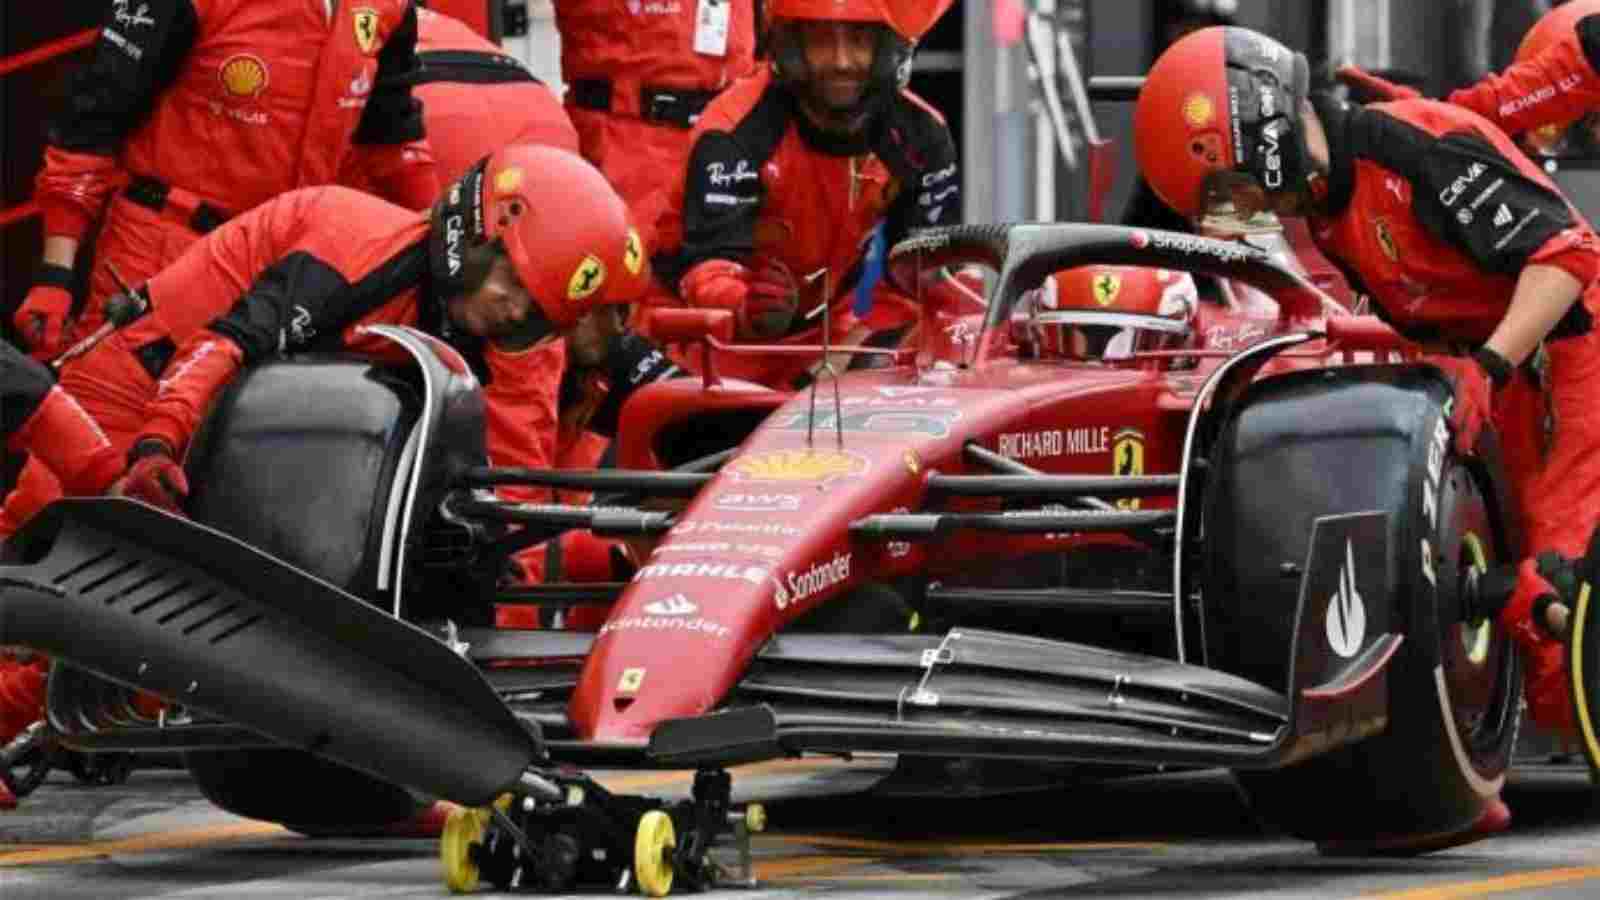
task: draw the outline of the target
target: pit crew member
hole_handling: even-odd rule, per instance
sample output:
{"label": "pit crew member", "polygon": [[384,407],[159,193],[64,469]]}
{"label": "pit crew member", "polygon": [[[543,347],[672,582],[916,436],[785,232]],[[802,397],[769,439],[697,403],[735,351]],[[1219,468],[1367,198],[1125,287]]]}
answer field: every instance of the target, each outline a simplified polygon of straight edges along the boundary
{"label": "pit crew member", "polygon": [[[53,371],[0,340],[0,435],[14,451],[30,453],[30,458],[49,468],[67,493],[91,495],[103,492],[123,470],[122,456],[93,419],[65,390],[57,386]],[[40,717],[47,664],[42,657],[0,654],[0,747]],[[0,809],[15,807],[16,800],[0,777]]]}
{"label": "pit crew member", "polygon": [[690,129],[713,97],[736,79],[751,72],[755,63],[755,0],[555,0],[554,7],[561,48],[561,75],[567,86],[564,102],[580,137],[582,154],[602,171],[632,209],[651,247],[660,243],[652,230],[666,209],[671,181],[683,169],[690,147]]}
{"label": "pit crew member", "polygon": [[[677,292],[688,305],[735,311],[739,340],[820,343],[823,305],[829,306],[834,342],[861,335],[850,298],[873,230],[883,224],[887,246],[915,227],[957,223],[960,212],[959,180],[954,141],[941,116],[906,89],[917,32],[892,28],[876,0],[773,0],[766,6],[771,65],[728,89],[709,106],[697,125],[685,180],[676,187],[669,236],[682,235],[674,261]],[[721,354],[716,363],[721,373],[787,389],[815,362],[804,358]]]}
{"label": "pit crew member", "polygon": [[1263,35],[1241,28],[1211,28],[1186,37],[1156,60],[1134,112],[1139,169],[1165,203],[1192,220],[1216,203],[1230,201],[1244,211],[1266,208],[1307,214],[1318,247],[1343,267],[1397,330],[1420,342],[1454,344],[1470,354],[1433,360],[1455,381],[1451,423],[1457,450],[1470,455],[1486,422],[1496,424],[1527,540],[1514,592],[1497,618],[1527,652],[1526,693],[1534,722],[1570,734],[1574,727],[1562,642],[1573,597],[1547,580],[1535,558],[1548,550],[1570,560],[1584,557],[1600,508],[1570,499],[1600,495],[1600,432],[1590,408],[1600,391],[1600,339],[1593,322],[1600,305],[1600,245],[1590,225],[1500,129],[1459,105],[1416,99],[1356,107],[1308,94],[1306,58]]}
{"label": "pit crew member", "polygon": [[[1515,53],[1512,65],[1448,96],[1447,101],[1474,111],[1510,134],[1521,135],[1529,149],[1540,155],[1557,155],[1576,150],[1595,151],[1600,145],[1600,0],[1572,0],[1544,14],[1524,36]],[[1393,83],[1349,65],[1338,71],[1341,79],[1390,99],[1408,99],[1420,96],[1414,89]]]}
{"label": "pit crew member", "polygon": [[[290,192],[221,227],[140,289],[149,310],[63,369],[61,384],[83,404],[128,459],[127,493],[169,509],[178,507],[187,489],[178,462],[211,397],[241,368],[284,350],[345,348],[384,353],[384,343],[358,333],[358,325],[377,323],[409,324],[440,336],[462,348],[484,382],[490,429],[499,415],[514,423],[554,417],[554,383],[529,351],[573,326],[596,306],[633,301],[650,277],[646,252],[619,199],[596,169],[574,154],[548,147],[510,147],[486,159],[456,184],[427,216],[345,187],[324,187]],[[0,515],[0,528],[9,533],[53,496],[27,468]],[[496,464],[531,467],[548,466],[549,442],[532,438]]]}
{"label": "pit crew member", "polygon": [[[238,214],[286,190],[334,182],[347,148],[354,147],[385,197],[422,210],[439,190],[430,155],[406,150],[406,144],[424,137],[422,118],[407,81],[416,67],[416,13],[411,0],[373,0],[335,3],[286,0],[111,0],[91,63],[76,74],[65,109],[51,128],[34,195],[45,221],[44,260],[33,287],[13,317],[17,329],[34,355],[48,359],[100,325],[104,301],[119,290],[112,267],[133,284],[141,283],[176,258],[191,242]],[[73,270],[85,232],[104,213],[86,302],[74,319]]]}
{"label": "pit crew member", "polygon": [[[417,12],[419,69],[412,79],[412,93],[421,103],[427,143],[416,150],[420,153],[432,153],[440,186],[448,186],[490,152],[515,144],[547,145],[579,153],[579,138],[570,118],[552,90],[533,75],[525,65],[457,19],[422,7]],[[350,153],[339,182],[382,195],[381,186],[368,180],[363,153]]]}
{"label": "pit crew member", "polygon": [[68,494],[100,494],[122,470],[122,460],[98,425],[71,395],[57,385],[53,371],[31,359],[9,343],[0,341],[0,420],[5,426],[0,433],[13,451],[28,452],[53,471]]}

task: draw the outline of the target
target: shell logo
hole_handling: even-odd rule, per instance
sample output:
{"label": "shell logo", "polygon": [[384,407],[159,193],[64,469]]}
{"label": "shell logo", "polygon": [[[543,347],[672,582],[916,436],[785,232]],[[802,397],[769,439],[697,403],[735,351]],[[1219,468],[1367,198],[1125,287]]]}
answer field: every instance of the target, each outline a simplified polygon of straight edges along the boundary
{"label": "shell logo", "polygon": [[1211,123],[1215,116],[1215,106],[1208,96],[1200,93],[1195,93],[1188,96],[1183,103],[1182,112],[1185,120],[1193,128],[1203,128]]}
{"label": "shell logo", "polygon": [[806,449],[793,449],[755,453],[738,458],[731,466],[735,475],[745,480],[792,482],[826,482],[836,478],[859,475],[866,471],[868,464],[866,459],[855,454],[837,451],[821,451]]}
{"label": "shell logo", "polygon": [[509,193],[514,191],[522,184],[523,172],[519,167],[512,167],[499,172],[495,178],[495,190],[500,193]]}
{"label": "shell logo", "polygon": [[219,70],[219,80],[225,91],[232,96],[240,98],[253,98],[259,96],[268,87],[269,71],[264,61],[258,57],[250,54],[237,54],[225,60]]}

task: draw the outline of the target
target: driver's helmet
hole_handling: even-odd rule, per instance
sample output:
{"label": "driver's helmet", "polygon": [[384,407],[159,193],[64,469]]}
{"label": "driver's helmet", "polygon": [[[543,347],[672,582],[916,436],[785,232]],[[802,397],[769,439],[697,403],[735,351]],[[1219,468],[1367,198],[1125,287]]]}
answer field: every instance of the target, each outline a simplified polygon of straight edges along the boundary
{"label": "driver's helmet", "polygon": [[1199,219],[1216,203],[1231,198],[1240,186],[1259,192],[1270,206],[1304,193],[1311,170],[1300,109],[1309,92],[1309,68],[1306,58],[1273,39],[1247,28],[1218,26],[1195,31],[1177,41],[1157,58],[1140,90],[1134,118],[1136,153],[1140,173],[1163,202],[1190,221]]}
{"label": "driver's helmet", "polygon": [[1053,273],[1031,295],[1021,309],[1036,357],[1046,359],[1097,360],[1123,359],[1140,352],[1173,349],[1183,344],[1191,330],[1198,304],[1198,292],[1193,278],[1186,272],[1139,266],[1090,265]]}
{"label": "driver's helmet", "polygon": [[[807,97],[838,116],[865,115],[878,102],[897,93],[909,83],[914,45],[920,35],[903,33],[891,22],[890,11],[881,0],[769,0],[765,6],[767,37],[773,71],[778,81],[794,92]],[[825,95],[811,72],[806,53],[807,42],[841,30],[872,44],[873,57],[864,92],[852,105],[841,109]]]}
{"label": "driver's helmet", "polygon": [[[1600,0],[1570,0],[1542,16],[1524,36],[1513,58],[1513,65],[1523,64],[1563,43],[1579,42],[1578,27],[1580,20],[1600,13]],[[1600,115],[1592,112],[1573,120],[1551,123],[1531,131],[1521,136],[1526,149],[1537,155],[1558,156],[1593,151],[1600,139]]]}

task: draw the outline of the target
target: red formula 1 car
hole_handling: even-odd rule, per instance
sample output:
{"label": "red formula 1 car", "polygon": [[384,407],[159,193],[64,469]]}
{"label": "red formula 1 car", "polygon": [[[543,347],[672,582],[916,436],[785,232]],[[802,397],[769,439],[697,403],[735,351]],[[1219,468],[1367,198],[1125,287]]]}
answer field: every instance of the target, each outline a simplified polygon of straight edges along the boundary
{"label": "red formula 1 car", "polygon": [[[418,360],[405,371],[347,359],[295,359],[251,370],[231,389],[191,456],[192,522],[123,501],[62,501],[14,543],[0,577],[3,638],[57,655],[50,720],[82,749],[181,750],[210,797],[233,810],[313,830],[360,810],[375,818],[404,816],[414,790],[466,804],[445,830],[446,880],[454,887],[633,881],[649,894],[717,880],[705,848],[730,825],[727,765],[796,754],[887,751],[922,760],[1007,760],[1006,770],[1057,780],[1173,767],[1229,767],[1259,810],[1294,834],[1339,850],[1421,852],[1470,827],[1500,788],[1516,736],[1520,684],[1515,653],[1482,612],[1504,588],[1494,566],[1515,545],[1492,459],[1457,459],[1448,441],[1449,384],[1378,322],[1347,314],[1290,266],[1248,243],[1098,225],[959,226],[913,237],[891,253],[890,275],[923,303],[917,333],[898,349],[830,348],[873,360],[790,395],[706,374],[647,385],[624,408],[617,470],[536,473],[484,467],[476,385],[456,355],[411,331],[385,329]],[[1090,264],[1150,265],[1214,280],[1194,327],[1110,311],[1045,309],[1037,291],[1052,273]],[[642,563],[625,584],[496,589],[503,559],[521,547],[574,527],[631,539]],[[659,765],[699,770],[692,801],[613,797],[569,765]],[[492,629],[494,603],[608,603],[598,634]],[[1108,359],[1045,358],[1040,341],[1066,327],[1161,332],[1174,339]],[[589,507],[504,504],[482,490],[504,482],[593,489],[602,497]],[[658,335],[711,344],[721,323],[703,311],[660,315]],[[915,288],[955,267],[985,272],[977,305]],[[174,704],[160,724],[138,719],[121,685],[150,690]],[[287,796],[270,766],[303,780]]]}

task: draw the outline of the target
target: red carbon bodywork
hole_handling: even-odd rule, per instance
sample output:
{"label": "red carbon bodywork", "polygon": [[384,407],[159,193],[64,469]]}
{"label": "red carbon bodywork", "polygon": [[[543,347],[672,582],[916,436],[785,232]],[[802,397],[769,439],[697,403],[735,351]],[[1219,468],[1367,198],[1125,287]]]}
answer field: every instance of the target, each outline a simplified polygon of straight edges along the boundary
{"label": "red carbon bodywork", "polygon": [[[838,414],[830,382],[811,393],[783,394],[744,382],[695,377],[662,382],[640,390],[623,411],[618,463],[625,468],[662,468],[657,435],[695,416],[750,409],[768,415],[711,482],[690,501],[617,600],[588,657],[567,710],[577,739],[603,745],[642,745],[661,721],[709,712],[730,692],[767,639],[819,605],[837,601],[859,584],[916,573],[934,577],[1031,553],[1134,543],[1129,535],[1096,533],[1023,536],[962,531],[925,544],[852,541],[847,525],[865,515],[923,510],[928,474],[992,474],[969,463],[962,450],[969,442],[1052,474],[1174,474],[1180,469],[1184,432],[1196,392],[1209,372],[1235,351],[1288,328],[1272,298],[1249,287],[1215,284],[1196,319],[1182,364],[1168,351],[1114,364],[1020,360],[1009,335],[990,333],[976,367],[952,365],[966,356],[982,318],[926,311],[917,363],[850,372],[839,380]],[[1330,364],[1326,343],[1276,358],[1263,373]],[[949,501],[944,510],[998,511],[996,501]],[[1172,507],[1175,495],[1120,502],[1149,508]],[[1330,302],[1324,314],[1347,315]],[[1297,329],[1322,323],[1294,321]]]}

